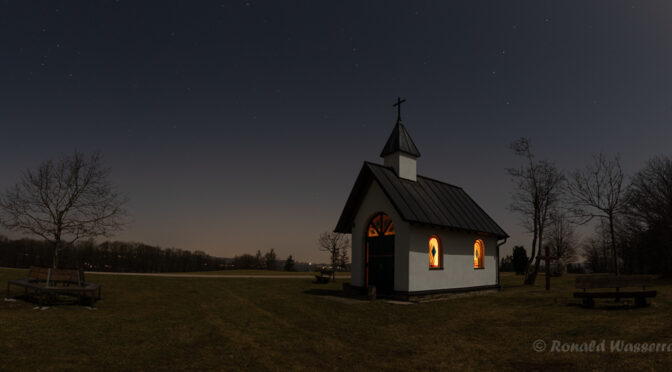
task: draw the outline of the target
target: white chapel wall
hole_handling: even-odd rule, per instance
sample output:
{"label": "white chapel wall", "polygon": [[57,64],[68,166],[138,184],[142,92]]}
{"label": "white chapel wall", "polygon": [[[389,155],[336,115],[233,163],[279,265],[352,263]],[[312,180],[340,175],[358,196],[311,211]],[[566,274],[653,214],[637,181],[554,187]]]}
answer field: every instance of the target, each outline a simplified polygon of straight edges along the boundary
{"label": "white chapel wall", "polygon": [[[411,232],[409,262],[409,291],[418,291],[448,289],[493,285],[497,283],[496,249],[497,239],[493,237],[488,237],[441,228],[437,228],[415,224],[410,227]],[[429,270],[428,241],[433,234],[439,235],[443,251],[443,270]],[[482,239],[485,245],[484,269],[474,269],[473,263],[474,249],[474,244],[477,239]]]}
{"label": "white chapel wall", "polygon": [[376,181],[372,181],[370,188],[366,193],[354,219],[354,225],[352,229],[352,254],[351,258],[352,262],[351,268],[352,274],[351,283],[355,286],[365,286],[365,246],[366,230],[371,217],[375,214],[381,212],[386,214],[391,218],[396,230],[395,239],[394,277],[395,277],[394,289],[398,291],[408,291],[408,257],[409,225],[407,222],[403,221]]}

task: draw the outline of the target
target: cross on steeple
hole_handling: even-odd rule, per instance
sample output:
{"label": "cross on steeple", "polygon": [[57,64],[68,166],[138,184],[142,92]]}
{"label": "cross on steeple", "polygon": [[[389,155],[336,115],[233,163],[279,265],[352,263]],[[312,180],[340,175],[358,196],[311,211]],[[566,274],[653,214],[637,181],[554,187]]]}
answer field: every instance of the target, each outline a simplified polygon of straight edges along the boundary
{"label": "cross on steeple", "polygon": [[401,99],[399,96],[397,102],[398,103],[393,104],[393,107],[397,106],[398,115],[397,122],[401,122],[401,118],[400,114],[401,110],[401,104],[407,101],[405,100],[407,99]]}

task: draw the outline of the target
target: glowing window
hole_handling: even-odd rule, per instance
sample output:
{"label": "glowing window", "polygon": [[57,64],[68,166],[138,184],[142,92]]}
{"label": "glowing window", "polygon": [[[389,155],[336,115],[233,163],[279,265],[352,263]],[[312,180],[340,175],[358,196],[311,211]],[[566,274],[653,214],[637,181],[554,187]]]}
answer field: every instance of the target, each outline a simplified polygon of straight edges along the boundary
{"label": "glowing window", "polygon": [[384,214],[378,214],[372,218],[367,230],[367,237],[373,237],[395,235],[394,225],[390,217]]}
{"label": "glowing window", "polygon": [[484,245],[483,240],[479,239],[475,241],[474,248],[474,268],[476,269],[480,269],[484,268]]}
{"label": "glowing window", "polygon": [[436,268],[442,268],[442,254],[440,241],[437,235],[432,235],[429,240],[429,269]]}

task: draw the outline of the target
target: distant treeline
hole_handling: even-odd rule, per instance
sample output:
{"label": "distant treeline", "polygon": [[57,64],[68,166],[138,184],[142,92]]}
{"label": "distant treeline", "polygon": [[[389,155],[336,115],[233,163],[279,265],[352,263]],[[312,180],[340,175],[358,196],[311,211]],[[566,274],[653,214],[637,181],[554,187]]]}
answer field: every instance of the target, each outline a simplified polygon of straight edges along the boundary
{"label": "distant treeline", "polygon": [[[238,269],[276,270],[293,271],[316,271],[323,267],[329,265],[322,263],[308,263],[295,261],[291,254],[284,260],[278,260],[274,249],[271,249],[267,253],[262,253],[259,249],[255,255],[249,254],[236,255],[227,265],[233,268]],[[346,264],[336,270],[338,271],[350,271],[350,265]]]}
{"label": "distant treeline", "polygon": [[[104,242],[97,244],[91,241],[84,241],[65,247],[60,255],[59,266],[65,268],[80,268],[93,271],[132,272],[177,272],[202,271],[224,269],[228,263],[228,259],[211,256],[201,251],[192,251],[170,248],[162,248],[140,243],[118,242]],[[0,266],[21,268],[33,265],[51,267],[53,254],[53,246],[47,242],[30,239],[9,240],[5,237],[0,237]]]}
{"label": "distant treeline", "polygon": [[[255,256],[248,254],[236,257],[236,259],[216,257],[211,256],[201,251],[190,251],[181,249],[156,247],[141,243],[125,242],[108,242],[96,243],[92,241],[83,241],[65,247],[60,254],[59,267],[66,268],[81,268],[88,271],[130,272],[186,272],[237,269],[267,269],[272,268],[279,269],[300,270],[307,269],[305,264],[292,261],[287,267],[286,260],[277,261],[273,251],[261,256],[260,252]],[[0,235],[0,267],[26,268],[32,265],[36,266],[51,267],[53,258],[53,246],[45,241],[30,239],[22,239],[12,240]],[[255,260],[253,264],[248,263],[247,257],[251,257]]]}

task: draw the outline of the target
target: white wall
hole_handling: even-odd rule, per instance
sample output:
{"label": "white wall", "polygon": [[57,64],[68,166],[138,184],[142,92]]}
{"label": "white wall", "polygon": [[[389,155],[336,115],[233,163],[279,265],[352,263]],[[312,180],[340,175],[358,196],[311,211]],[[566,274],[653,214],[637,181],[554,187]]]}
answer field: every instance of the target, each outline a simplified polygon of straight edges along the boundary
{"label": "white wall", "polygon": [[395,228],[395,263],[394,274],[395,278],[394,289],[397,291],[408,291],[408,244],[410,233],[410,227],[408,223],[402,220],[376,181],[373,181],[362,202],[354,220],[354,225],[352,229],[352,263],[351,268],[352,274],[351,283],[355,286],[365,286],[365,246],[366,230],[372,216],[381,212],[386,214],[391,218]]}
{"label": "white wall", "polygon": [[[497,240],[493,237],[488,237],[445,229],[437,228],[414,224],[410,226],[410,230],[409,281],[409,291],[423,291],[493,285],[497,284],[497,264],[495,256]],[[443,269],[437,270],[429,270],[428,244],[430,237],[435,234],[439,236],[443,252]],[[473,265],[474,243],[479,238],[483,240],[485,246],[484,269],[474,269]]]}
{"label": "white wall", "polygon": [[417,171],[416,158],[406,154],[399,152],[395,152],[384,157],[384,165],[393,168],[398,176],[402,178],[414,181],[418,180],[417,179]]}

